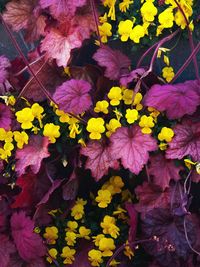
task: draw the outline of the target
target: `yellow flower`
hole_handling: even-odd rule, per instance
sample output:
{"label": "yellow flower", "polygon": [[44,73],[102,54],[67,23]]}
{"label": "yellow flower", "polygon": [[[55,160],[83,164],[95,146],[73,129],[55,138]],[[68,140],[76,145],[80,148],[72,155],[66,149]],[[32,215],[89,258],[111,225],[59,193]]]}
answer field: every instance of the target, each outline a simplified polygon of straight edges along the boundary
{"label": "yellow flower", "polygon": [[163,151],[167,149],[167,144],[163,142],[162,141],[159,145],[160,150]]}
{"label": "yellow flower", "polygon": [[145,33],[145,28],[144,30],[143,26],[139,25],[136,25],[133,29],[130,34],[130,39],[136,43],[139,43],[140,42],[140,38],[144,37]]}
{"label": "yellow flower", "polygon": [[98,201],[98,206],[101,208],[106,208],[111,201],[112,197],[110,191],[106,190],[100,190],[98,191],[98,195],[95,199],[97,203]]}
{"label": "yellow flower", "polygon": [[158,12],[157,9],[154,5],[152,1],[153,0],[148,0],[150,1],[146,1],[142,6],[140,10],[141,10],[141,13],[144,21],[153,22],[155,17],[156,16]]}
{"label": "yellow flower", "polygon": [[7,104],[13,106],[15,105],[16,101],[15,97],[12,95],[11,94],[8,98]]}
{"label": "yellow flower", "polygon": [[39,103],[34,103],[31,108],[33,116],[37,118],[41,118],[42,116],[42,114],[44,111],[43,107],[38,104]]}
{"label": "yellow flower", "polygon": [[151,116],[155,119],[159,116],[160,112],[154,108],[152,107],[148,107],[148,111],[151,112],[150,115]]}
{"label": "yellow flower", "polygon": [[87,204],[87,200],[85,200],[82,198],[77,198],[76,203],[76,204],[80,204],[84,206],[85,205]]}
{"label": "yellow flower", "polygon": [[69,128],[70,132],[69,137],[73,139],[74,139],[77,137],[75,136],[81,133],[81,130],[79,130],[79,124],[77,122],[79,121],[75,118],[70,118],[69,122],[68,123],[70,124],[68,128]]}
{"label": "yellow flower", "polygon": [[55,248],[50,248],[52,249],[48,250],[48,255],[50,256],[47,256],[46,260],[51,264],[53,261],[54,260],[56,259],[58,252]]}
{"label": "yellow flower", "polygon": [[7,158],[11,156],[11,152],[14,148],[14,145],[12,143],[8,142],[6,142],[3,147],[4,148],[0,148],[0,158],[3,160],[7,160]]}
{"label": "yellow flower", "polygon": [[[188,21],[189,19],[189,17],[192,16],[193,12],[192,6],[184,0],[182,0],[181,2],[180,0],[180,5],[187,19]],[[187,23],[181,11],[179,10],[181,9],[178,9],[175,15],[175,21],[177,25],[181,27],[181,29],[185,29],[185,28],[187,25]]]}
{"label": "yellow flower", "polygon": [[125,12],[129,9],[129,5],[133,3],[133,0],[122,0],[124,1],[119,4],[119,8],[121,12]]}
{"label": "yellow flower", "polygon": [[66,233],[65,240],[66,241],[68,246],[74,246],[75,245],[77,236],[76,233],[75,233],[71,231],[67,231]]}
{"label": "yellow flower", "polygon": [[51,143],[55,143],[56,142],[56,138],[60,137],[60,126],[56,125],[52,123],[47,123],[47,125],[46,123],[44,127],[43,134],[44,136],[48,137],[48,138]]}
{"label": "yellow flower", "polygon": [[116,106],[120,104],[120,100],[122,99],[122,91],[120,87],[112,87],[109,92],[108,94],[108,98],[111,100],[110,103],[112,106]]}
{"label": "yellow flower", "polygon": [[53,226],[51,227],[46,227],[45,230],[45,234],[44,232],[43,236],[47,241],[48,244],[55,244],[57,239],[58,239],[58,231],[57,227]]}
{"label": "yellow flower", "polygon": [[171,142],[172,139],[174,135],[174,131],[170,128],[166,127],[164,127],[160,130],[162,131],[158,134],[158,139],[161,141]]}
{"label": "yellow flower", "polygon": [[82,218],[84,214],[84,206],[80,204],[75,204],[71,210],[71,216],[74,217],[75,220],[78,220],[82,219]]}
{"label": "yellow flower", "polygon": [[90,139],[98,140],[101,139],[101,134],[105,132],[104,121],[102,118],[93,118],[89,119],[89,120],[87,124],[87,127],[86,128],[89,133],[90,131],[90,136],[89,134]]}
{"label": "yellow flower", "polygon": [[95,107],[94,110],[96,113],[103,112],[101,113],[108,114],[108,109],[109,103],[105,100],[101,101],[99,101],[97,102]]}
{"label": "yellow flower", "polygon": [[114,193],[121,193],[121,189],[123,188],[124,184],[124,183],[121,177],[119,176],[112,176],[109,181],[111,185],[112,184],[113,185]]}
{"label": "yellow flower", "polygon": [[67,230],[70,231],[75,232],[78,227],[78,223],[75,221],[68,221],[67,224],[67,228],[68,226]]}
{"label": "yellow flower", "polygon": [[141,101],[143,97],[141,93],[136,93],[134,97],[134,100],[133,105],[137,105],[140,104]]}
{"label": "yellow flower", "polygon": [[102,256],[107,257],[112,256],[113,254],[112,250],[114,250],[116,248],[114,242],[115,241],[111,238],[107,238],[105,237],[101,239],[99,243],[99,248],[102,252]]}
{"label": "yellow flower", "polygon": [[111,20],[115,20],[116,19],[115,12],[115,8],[116,0],[104,0],[103,2],[104,6],[108,6],[110,8],[108,13],[108,17],[112,18],[111,19]]}
{"label": "yellow flower", "polygon": [[120,235],[119,234],[120,229],[115,225],[116,221],[115,218],[110,216],[106,215],[100,225],[103,229],[103,233],[106,234],[108,234],[112,236],[110,237],[116,238]]}
{"label": "yellow flower", "polygon": [[99,17],[99,22],[102,24],[106,22],[107,22],[107,13],[103,14],[105,15]]}
{"label": "yellow flower", "polygon": [[133,24],[134,24],[133,21],[129,20],[124,20],[126,21],[120,21],[119,25],[118,26],[118,32],[121,37],[121,41],[124,42],[126,42],[130,36],[130,34],[132,30]]}
{"label": "yellow flower", "polygon": [[29,136],[25,133],[27,132],[22,131],[21,134],[19,131],[15,131],[13,133],[14,135],[14,139],[17,143],[17,147],[20,149],[22,149],[24,145],[24,144],[28,144],[28,142]]}
{"label": "yellow flower", "polygon": [[95,239],[93,241],[95,244],[95,246],[99,246],[99,243],[101,239],[105,237],[103,234],[100,234],[91,238]]}
{"label": "yellow flower", "polygon": [[56,111],[56,115],[60,116],[59,117],[59,121],[62,123],[68,123],[70,119],[69,115],[63,111],[58,109]]}
{"label": "yellow flower", "polygon": [[139,125],[142,129],[143,130],[141,130],[143,134],[150,134],[152,132],[151,128],[154,127],[153,117],[149,116],[143,115],[140,120]]}
{"label": "yellow flower", "polygon": [[89,234],[90,235],[91,234],[91,230],[86,228],[85,226],[81,226],[79,229],[79,233],[78,237],[88,239],[86,240],[90,240]]}
{"label": "yellow flower", "polygon": [[103,261],[102,256],[102,252],[98,250],[93,249],[89,251],[88,254],[89,261],[90,261],[92,266],[100,266],[100,265]]}
{"label": "yellow flower", "polygon": [[29,108],[25,108],[17,112],[16,113],[17,120],[20,124],[21,122],[21,128],[24,129],[28,129],[32,128],[33,124],[32,123],[34,119],[34,117],[32,113],[32,110]]}
{"label": "yellow flower", "polygon": [[106,22],[101,25],[99,25],[99,31],[101,38],[102,43],[107,43],[108,39],[108,37],[112,36],[112,31],[111,33],[112,28],[112,25],[110,23]]}
{"label": "yellow flower", "polygon": [[127,89],[126,88],[123,92],[123,96],[122,99],[123,99],[125,104],[128,105],[132,104],[133,100],[133,90]]}
{"label": "yellow flower", "polygon": [[135,122],[138,118],[138,111],[135,109],[127,109],[126,112],[125,118],[126,117],[128,123],[131,124]]}
{"label": "yellow flower", "polygon": [[5,129],[4,128],[0,128],[0,141],[11,142],[13,141],[13,135],[12,131],[5,131]]}
{"label": "yellow flower", "polygon": [[64,258],[63,264],[72,264],[75,259],[74,256],[75,252],[76,253],[75,249],[70,249],[70,247],[66,246],[62,249],[62,252],[61,257]]}
{"label": "yellow flower", "polygon": [[126,245],[124,250],[124,254],[129,258],[130,261],[131,259],[134,255],[134,253],[130,246],[128,245],[128,241],[126,241]]}
{"label": "yellow flower", "polygon": [[174,72],[173,68],[171,67],[165,67],[162,69],[162,73],[163,79],[164,77],[166,81],[169,82],[173,79],[175,75]]}
{"label": "yellow flower", "polygon": [[109,138],[117,129],[121,127],[121,123],[116,119],[115,120],[114,118],[110,120],[108,124],[106,124],[106,127],[108,131],[106,132],[106,136]]}
{"label": "yellow flower", "polygon": [[159,14],[158,18],[160,25],[161,23],[162,28],[171,28],[173,25],[174,19],[173,10],[172,8],[168,8],[166,9],[162,12]]}

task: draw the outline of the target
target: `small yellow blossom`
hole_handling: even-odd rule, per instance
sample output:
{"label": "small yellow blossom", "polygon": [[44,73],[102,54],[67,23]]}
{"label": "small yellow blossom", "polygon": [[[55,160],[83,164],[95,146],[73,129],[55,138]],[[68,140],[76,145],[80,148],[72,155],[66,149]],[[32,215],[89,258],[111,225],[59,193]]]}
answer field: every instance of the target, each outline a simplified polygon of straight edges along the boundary
{"label": "small yellow blossom", "polygon": [[137,105],[140,104],[141,101],[143,97],[141,93],[136,93],[134,97],[133,105]]}
{"label": "small yellow blossom", "polygon": [[119,25],[118,26],[118,32],[121,37],[121,41],[124,42],[126,42],[130,36],[131,30],[132,32],[133,24],[134,24],[133,21],[129,20],[124,20],[126,21],[120,21]]}
{"label": "small yellow blossom", "polygon": [[172,8],[168,8],[166,9],[162,12],[159,14],[158,18],[160,25],[161,23],[162,28],[172,28],[174,20],[173,10]]}
{"label": "small yellow blossom", "polygon": [[150,134],[152,131],[152,129],[150,128],[154,127],[153,117],[149,116],[143,115],[140,120],[139,125],[142,129],[143,130],[141,130],[143,134]]}
{"label": "small yellow blossom", "polygon": [[101,239],[105,237],[105,235],[101,234],[98,235],[91,238],[93,238],[93,242],[95,243],[95,246],[99,246],[99,243]]}
{"label": "small yellow blossom", "polygon": [[48,255],[46,259],[50,264],[54,261],[52,260],[55,260],[58,254],[58,251],[54,248],[50,248],[52,249],[48,250],[48,254],[49,256]]}
{"label": "small yellow blossom", "polygon": [[31,108],[25,108],[17,112],[16,113],[17,120],[20,124],[21,122],[21,128],[24,129],[28,129],[32,128],[33,124],[32,123],[34,119],[34,116],[33,116]]}
{"label": "small yellow blossom", "polygon": [[130,124],[134,123],[138,118],[138,114],[139,115],[137,110],[135,109],[127,109],[126,111],[126,115],[125,116],[127,120],[128,123]]}
{"label": "small yellow blossom", "polygon": [[104,121],[102,118],[90,118],[87,124],[87,127],[86,128],[89,133],[90,131],[90,136],[89,134],[90,139],[98,140],[101,139],[101,134],[105,132]]}
{"label": "small yellow blossom", "polygon": [[108,18],[107,13],[103,14],[105,15],[99,17],[99,22],[102,24],[106,22],[107,22]]}
{"label": "small yellow blossom", "polygon": [[68,226],[67,230],[70,231],[75,232],[78,227],[78,223],[75,221],[68,221],[67,224],[67,228]]}
{"label": "small yellow blossom", "polygon": [[134,255],[134,253],[130,246],[128,245],[128,241],[126,241],[126,245],[124,250],[124,254],[129,258],[130,261],[131,259]]}
{"label": "small yellow blossom", "polygon": [[102,252],[98,250],[93,249],[89,251],[88,254],[89,261],[90,261],[92,266],[100,266],[100,265],[103,261],[102,256]]}
{"label": "small yellow blossom", "polygon": [[112,197],[110,191],[106,190],[100,190],[98,191],[98,195],[95,199],[97,203],[98,201],[98,206],[101,208],[106,208],[111,201]]}
{"label": "small yellow blossom", "polygon": [[161,141],[171,142],[172,139],[174,135],[174,131],[170,128],[166,127],[164,127],[160,130],[162,131],[158,134],[158,139]]}
{"label": "small yellow blossom", "polygon": [[112,25],[110,23],[106,22],[101,25],[99,25],[99,31],[101,38],[102,43],[107,43],[108,39],[108,37],[112,36],[112,31],[111,33],[112,28]]}
{"label": "small yellow blossom", "polygon": [[13,141],[13,135],[12,131],[7,131],[3,128],[0,128],[0,141],[11,142]]}
{"label": "small yellow blossom", "polygon": [[42,114],[44,111],[43,107],[38,104],[39,103],[34,103],[31,108],[33,116],[36,118],[41,118],[42,116]]}
{"label": "small yellow blossom", "polygon": [[190,170],[192,166],[194,166],[199,162],[194,162],[189,159],[184,159],[185,166]]}
{"label": "small yellow blossom", "polygon": [[108,6],[109,8],[108,16],[109,18],[110,16],[111,20],[116,20],[115,9],[116,0],[104,0],[103,3],[104,6]]}
{"label": "small yellow blossom", "polygon": [[145,28],[144,30],[143,26],[139,25],[136,25],[133,29],[130,34],[130,38],[133,42],[138,43],[140,42],[140,38],[144,37],[145,33]]}
{"label": "small yellow blossom", "polygon": [[46,227],[45,230],[45,234],[44,232],[43,236],[47,241],[48,244],[55,244],[57,239],[58,239],[58,231],[57,227],[53,226],[51,227]]}
{"label": "small yellow blossom", "polygon": [[117,129],[121,127],[121,123],[116,119],[115,120],[114,118],[110,120],[108,124],[106,124],[106,127],[108,131],[106,132],[106,136],[109,138]]}
{"label": "small yellow blossom", "polygon": [[126,88],[123,92],[123,96],[122,99],[123,99],[125,104],[128,105],[132,104],[133,100],[133,93],[134,95],[133,90],[127,89]]}
{"label": "small yellow blossom", "polygon": [[156,118],[159,116],[160,112],[154,108],[152,107],[148,107],[148,111],[151,112],[150,115],[151,116],[155,119]]}
{"label": "small yellow blossom", "polygon": [[116,222],[115,218],[110,216],[106,215],[100,225],[103,229],[103,233],[106,234],[108,234],[112,236],[110,237],[116,238],[120,235],[119,234],[120,229],[115,225],[116,223]]}
{"label": "small yellow blossom", "polygon": [[56,138],[60,137],[60,126],[58,125],[56,125],[52,123],[47,123],[47,125],[46,123],[44,127],[43,134],[44,136],[48,137],[48,138],[51,143],[55,143],[56,142]]}
{"label": "small yellow blossom", "polygon": [[11,152],[14,148],[14,145],[12,143],[8,142],[6,142],[3,147],[4,148],[0,148],[0,157],[2,160],[6,160],[7,162],[7,158],[11,156]]}
{"label": "small yellow blossom", "polygon": [[113,255],[113,251],[111,250],[114,250],[116,248],[114,242],[115,241],[111,238],[107,238],[105,237],[101,239],[99,243],[99,248],[102,252],[102,256],[107,257],[111,256]]}
{"label": "small yellow blossom", "polygon": [[87,204],[87,200],[85,200],[82,198],[77,198],[76,203],[76,204],[80,204],[84,206],[85,205]]}
{"label": "small yellow blossom", "polygon": [[115,194],[117,193],[121,193],[121,189],[123,188],[124,184],[124,183],[121,177],[119,176],[112,176],[109,181],[110,183],[111,184],[112,184],[114,188],[114,192]]}
{"label": "small yellow blossom", "polygon": [[71,231],[67,231],[66,233],[65,240],[66,241],[68,246],[74,246],[75,245],[77,236],[76,233],[75,233]]}
{"label": "small yellow blossom", "polygon": [[89,235],[91,234],[91,230],[86,228],[85,226],[81,226],[79,229],[79,233],[78,237],[83,238],[89,240],[90,240],[90,236]]}
{"label": "small yellow blossom", "polygon": [[161,142],[159,145],[160,150],[162,151],[166,150],[168,145],[166,144],[168,143]]}
{"label": "small yellow blossom", "polygon": [[121,12],[126,12],[129,8],[129,4],[130,6],[133,2],[133,0],[124,0],[120,3],[119,4],[119,8]]}
{"label": "small yellow blossom", "polygon": [[21,131],[23,132],[15,131],[13,132],[14,136],[14,139],[17,143],[17,147],[20,149],[22,149],[24,145],[24,144],[28,144],[28,142],[29,136],[25,133],[27,132]]}
{"label": "small yellow blossom", "polygon": [[162,73],[163,79],[164,77],[166,81],[169,82],[173,79],[175,75],[174,72],[173,68],[171,67],[165,67],[162,69]]}
{"label": "small yellow blossom", "polygon": [[68,114],[61,110],[57,109],[56,111],[56,115],[60,116],[59,117],[59,121],[62,123],[68,123],[70,120],[70,118]]}
{"label": "small yellow blossom", "polygon": [[80,204],[75,204],[71,210],[71,216],[74,217],[75,220],[78,220],[82,219],[82,218],[84,214],[84,206]]}
{"label": "small yellow blossom", "polygon": [[63,264],[72,264],[75,259],[74,256],[75,252],[76,253],[75,249],[70,249],[70,247],[66,246],[62,249],[62,252],[61,257],[64,258]]}
{"label": "small yellow blossom", "polygon": [[157,15],[158,11],[156,7],[154,5],[152,0],[148,0],[150,1],[146,1],[142,6],[140,10],[144,21],[151,22],[153,22],[156,15]]}
{"label": "small yellow blossom", "polygon": [[121,98],[122,100],[122,89],[119,87],[112,87],[109,92],[108,95],[109,100],[110,98],[110,104],[113,106],[118,106],[120,103]]}
{"label": "small yellow blossom", "polygon": [[94,110],[96,113],[103,112],[101,113],[108,114],[108,109],[109,103],[105,100],[101,101],[99,101],[97,102],[95,107]]}

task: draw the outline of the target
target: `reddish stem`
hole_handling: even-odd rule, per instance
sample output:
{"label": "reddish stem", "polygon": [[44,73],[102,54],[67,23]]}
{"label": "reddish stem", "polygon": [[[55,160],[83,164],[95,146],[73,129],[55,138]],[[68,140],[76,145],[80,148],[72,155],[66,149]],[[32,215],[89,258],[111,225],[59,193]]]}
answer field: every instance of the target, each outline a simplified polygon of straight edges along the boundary
{"label": "reddish stem", "polygon": [[141,64],[144,59],[153,49],[154,48],[160,43],[158,42],[156,42],[156,43],[146,50],[145,52],[141,57],[138,62],[136,66],[136,68],[139,68]]}
{"label": "reddish stem", "polygon": [[90,4],[92,11],[96,27],[97,35],[98,39],[100,43],[100,46],[102,46],[102,44],[99,28],[99,20],[95,5],[94,0],[90,0]]}
{"label": "reddish stem", "polygon": [[13,34],[7,24],[4,20],[4,19],[1,13],[0,12],[0,17],[5,28],[10,37],[11,40],[17,51],[22,58],[24,62],[31,74],[35,79],[38,84],[43,92],[49,100],[55,103],[55,102],[49,93],[41,82],[37,77],[34,72],[28,61],[24,55],[20,47],[14,37]]}

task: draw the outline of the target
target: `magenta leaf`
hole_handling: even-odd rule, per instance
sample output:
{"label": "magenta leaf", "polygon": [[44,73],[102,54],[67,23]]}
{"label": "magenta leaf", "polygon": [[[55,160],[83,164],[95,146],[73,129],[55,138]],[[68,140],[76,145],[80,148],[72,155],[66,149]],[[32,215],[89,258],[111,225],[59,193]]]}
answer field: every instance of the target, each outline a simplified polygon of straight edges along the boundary
{"label": "magenta leaf", "polygon": [[129,225],[130,225],[129,229],[128,240],[130,244],[135,241],[136,234],[137,228],[138,215],[136,211],[133,203],[127,202],[125,203],[125,207],[128,212],[129,218],[130,216]]}
{"label": "magenta leaf", "polygon": [[188,155],[192,157],[193,161],[200,161],[200,122],[196,122],[188,120],[183,120],[182,124],[178,124],[173,128],[175,135],[172,140],[169,144],[169,147],[166,152],[166,157],[170,159],[181,159],[185,156],[189,156]]}
{"label": "magenta leaf", "polygon": [[120,84],[123,86],[127,87],[129,83],[134,82],[132,81],[137,81],[139,78],[140,77],[145,73],[145,69],[141,68],[137,69],[136,69],[132,71],[128,74],[124,75],[120,78]]}
{"label": "magenta leaf", "polygon": [[92,103],[91,98],[89,94],[89,92],[91,89],[91,85],[87,81],[81,80],[71,79],[71,80],[64,82],[61,86],[57,87],[56,91],[53,97],[56,102],[59,106],[60,109],[65,111],[66,112],[70,112],[76,114],[80,114],[85,111],[88,110]]}
{"label": "magenta leaf", "polygon": [[124,168],[128,169],[135,174],[139,174],[143,167],[147,162],[149,158],[149,152],[157,150],[157,145],[156,140],[149,135],[143,134],[140,127],[135,125],[136,126],[118,128],[116,132],[112,134],[110,138],[111,142],[111,149],[112,157],[116,159],[121,159],[122,164]]}
{"label": "magenta leaf", "polygon": [[12,114],[9,107],[4,104],[0,103],[0,128],[4,128],[6,130],[10,130],[11,122],[12,122],[11,118]]}
{"label": "magenta leaf", "polygon": [[43,159],[49,157],[48,147],[49,143],[48,139],[44,137],[38,135],[36,136],[31,136],[29,140],[29,144],[25,145],[23,149],[18,149],[16,152],[16,160],[17,158],[16,167],[16,171],[19,176],[20,176],[26,172],[26,167],[30,167],[33,173],[38,173],[40,169],[41,165]]}
{"label": "magenta leaf", "polygon": [[199,183],[200,181],[200,174],[198,174],[194,169],[193,173],[192,171],[191,180],[196,183]]}
{"label": "magenta leaf", "polygon": [[161,85],[157,84],[151,87],[151,88],[146,95],[144,99],[145,106],[153,107],[160,111],[166,111],[166,114],[169,119],[178,119],[182,117],[187,114],[190,115],[195,112],[197,107],[200,103],[200,97],[197,92],[197,87],[200,87],[196,81],[187,81],[189,82],[172,85]]}
{"label": "magenta leaf", "polygon": [[173,160],[169,160],[164,157],[164,155],[160,154],[156,154],[158,155],[151,156],[150,159],[150,163],[149,174],[153,176],[153,181],[156,185],[160,186],[163,190],[168,187],[169,187],[169,183],[171,179],[177,181],[181,178],[179,174],[179,173],[182,168],[180,167],[176,167],[175,163]]}
{"label": "magenta leaf", "polygon": [[9,239],[6,235],[0,234],[0,261],[1,259],[0,263],[0,267],[9,267],[10,255],[11,254],[15,252],[15,246]]}
{"label": "magenta leaf", "polygon": [[129,70],[128,70],[131,64],[130,60],[127,56],[123,54],[118,50],[113,50],[110,48],[106,46],[99,48],[93,57],[97,62],[99,66],[104,67],[106,68],[105,72],[105,76],[110,79],[113,80],[117,80],[125,73],[129,72]]}
{"label": "magenta leaf", "polygon": [[138,200],[139,198],[139,203],[135,204],[135,207],[137,211],[145,214],[145,213],[154,209],[155,208],[163,207],[164,208],[168,206],[170,199],[169,190],[167,190],[163,191],[160,187],[154,184],[145,182],[140,186],[137,186],[135,190]]}
{"label": "magenta leaf", "polygon": [[88,157],[85,167],[86,169],[90,169],[93,177],[94,177],[96,181],[100,180],[102,177],[108,173],[109,168],[118,169],[119,165],[116,159],[114,159],[111,153],[110,148],[111,147],[106,146],[102,143],[97,141],[90,141],[87,145],[87,146],[81,149],[81,154]]}
{"label": "magenta leaf", "polygon": [[35,260],[45,255],[46,251],[41,238],[38,234],[34,233],[34,223],[30,218],[25,215],[25,212],[22,211],[18,213],[14,213],[11,218],[11,222],[12,236],[16,245],[18,252],[22,259],[23,259],[28,262]]}
{"label": "magenta leaf", "polygon": [[151,255],[163,266],[169,266],[178,267],[182,266],[179,260],[183,260],[181,261],[185,263],[190,255],[191,251],[185,236],[184,225],[184,221],[185,219],[185,223],[190,244],[194,245],[197,237],[196,233],[198,228],[195,218],[191,215],[186,215],[184,219],[183,218],[182,216],[175,216],[171,213],[169,209],[158,208],[146,214],[146,215],[143,219],[142,226],[142,230],[145,238],[152,238],[157,239],[157,242],[146,243],[145,247],[147,252]]}
{"label": "magenta leaf", "polygon": [[11,65],[8,59],[4,56],[0,56],[0,84],[5,82],[6,78],[7,78],[8,74],[6,69],[10,67]]}

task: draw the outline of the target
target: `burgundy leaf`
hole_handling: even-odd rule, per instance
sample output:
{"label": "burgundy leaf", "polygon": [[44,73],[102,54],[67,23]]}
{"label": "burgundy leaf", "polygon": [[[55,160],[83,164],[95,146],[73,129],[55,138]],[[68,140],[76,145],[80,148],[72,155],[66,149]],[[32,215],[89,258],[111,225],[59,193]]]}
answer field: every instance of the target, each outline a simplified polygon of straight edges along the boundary
{"label": "burgundy leaf", "polygon": [[91,87],[90,83],[86,82],[87,81],[81,80],[72,79],[70,80],[65,82],[60,86],[57,88],[55,93],[53,97],[56,102],[59,106],[60,109],[65,111],[66,112],[70,112],[76,114],[80,114],[85,111],[88,110],[92,103],[91,98],[89,94],[90,89],[91,91]]}
{"label": "burgundy leaf", "polygon": [[21,211],[22,212],[16,213],[14,213],[11,218],[11,223],[12,235],[17,248],[20,256],[26,261],[29,262],[33,260],[37,260],[40,257],[44,256],[46,252],[46,251],[41,238],[38,234],[34,233],[34,222]]}
{"label": "burgundy leaf", "polygon": [[135,204],[135,207],[137,211],[145,214],[145,213],[154,209],[154,208],[158,208],[160,207],[164,208],[167,207],[170,201],[169,189],[164,191],[158,186],[150,183],[144,182],[141,186],[137,186],[135,190],[135,192],[139,201],[139,203]]}
{"label": "burgundy leaf", "polygon": [[29,165],[33,173],[38,173],[40,169],[41,165],[43,159],[49,157],[48,147],[49,143],[48,139],[44,137],[38,135],[36,136],[31,136],[29,140],[29,144],[25,145],[23,149],[18,149],[16,153],[16,160],[17,158],[16,167],[16,171],[18,174],[20,176],[26,172],[26,169]]}
{"label": "burgundy leaf", "polygon": [[122,75],[127,73],[129,72],[129,68],[131,64],[131,62],[129,58],[118,50],[113,50],[110,48],[106,46],[102,46],[104,47],[99,48],[93,57],[97,62],[99,66],[104,67],[106,68],[105,72],[105,76],[110,79],[113,80],[118,80]]}
{"label": "burgundy leaf", "polygon": [[111,149],[112,157],[116,159],[121,159],[122,165],[129,170],[135,174],[139,174],[143,167],[147,163],[149,156],[149,152],[157,149],[157,145],[156,140],[149,135],[141,133],[141,127],[134,125],[136,126],[118,128],[116,132],[112,134],[110,138],[111,142]]}
{"label": "burgundy leaf", "polygon": [[92,242],[84,240],[81,240],[78,247],[75,258],[75,260],[71,266],[72,267],[91,267],[91,264],[88,259],[88,253],[92,248],[93,250],[93,246]]}
{"label": "burgundy leaf", "polygon": [[195,112],[197,107],[200,103],[200,97],[197,92],[197,86],[199,89],[199,85],[194,80],[186,83],[182,83],[174,85],[161,85],[157,84],[151,87],[151,88],[147,93],[144,99],[145,106],[153,107],[160,111],[166,111],[166,114],[169,119],[178,119],[182,117],[187,114],[190,115]]}
{"label": "burgundy leaf", "polygon": [[130,225],[128,237],[128,240],[130,244],[135,241],[136,233],[137,229],[137,225],[138,215],[136,211],[133,203],[127,202],[125,203],[125,207],[128,212],[128,214],[130,218],[129,225]]}
{"label": "burgundy leaf", "polygon": [[8,59],[4,56],[0,56],[0,84],[5,82],[6,78],[7,78],[8,74],[6,69],[10,67],[11,65]]}
{"label": "burgundy leaf", "polygon": [[64,200],[74,200],[76,197],[78,190],[79,186],[79,182],[75,172],[74,170],[73,172],[69,179],[62,187],[62,191],[63,191],[62,195]]}
{"label": "burgundy leaf", "polygon": [[143,219],[142,226],[142,230],[145,238],[151,238],[158,241],[150,243],[146,243],[145,247],[148,253],[154,256],[159,263],[163,266],[168,266],[179,267],[180,265],[179,259],[181,259],[185,262],[188,258],[191,252],[190,248],[186,239],[184,229],[184,220],[187,230],[188,238],[192,246],[195,242],[197,237],[196,232],[197,228],[196,221],[194,220],[192,215],[186,215],[185,219],[181,216],[173,216],[168,209],[157,208],[147,214]]}
{"label": "burgundy leaf", "polygon": [[168,187],[169,187],[169,183],[171,179],[177,181],[181,178],[179,174],[179,173],[182,168],[181,166],[178,167],[176,166],[174,161],[172,160],[168,160],[161,154],[156,154],[158,155],[151,156],[150,159],[150,163],[149,174],[153,176],[153,181],[156,185],[160,186],[163,190]]}
{"label": "burgundy leaf", "polygon": [[129,83],[130,83],[139,79],[139,77],[143,75],[145,73],[145,69],[141,68],[137,69],[136,69],[132,71],[128,74],[124,75],[120,78],[120,84],[123,86],[127,87]]}
{"label": "burgundy leaf", "polygon": [[169,147],[166,152],[166,157],[170,159],[181,159],[185,156],[191,155],[190,156],[192,157],[193,161],[200,161],[200,122],[194,122],[189,120],[185,120],[181,123],[183,124],[178,124],[173,128],[175,135],[172,140],[169,144]]}
{"label": "burgundy leaf", "polygon": [[10,108],[4,104],[0,103],[0,128],[4,128],[6,130],[10,130],[11,122],[12,122],[11,118],[12,114]]}
{"label": "burgundy leaf", "polygon": [[88,157],[85,168],[91,170],[92,175],[95,179],[97,181],[101,179],[102,177],[108,173],[109,168],[118,169],[119,165],[116,159],[114,159],[111,153],[110,148],[111,147],[106,146],[102,143],[97,141],[90,141],[87,145],[87,146],[81,149],[81,154]]}
{"label": "burgundy leaf", "polygon": [[1,239],[0,246],[0,259],[1,259],[0,263],[0,267],[9,267],[10,255],[11,254],[15,252],[15,244],[14,246],[13,242],[9,241],[9,238],[5,235],[0,234],[0,241]]}

